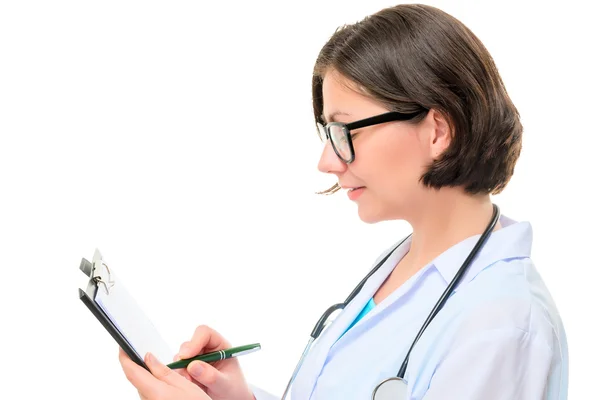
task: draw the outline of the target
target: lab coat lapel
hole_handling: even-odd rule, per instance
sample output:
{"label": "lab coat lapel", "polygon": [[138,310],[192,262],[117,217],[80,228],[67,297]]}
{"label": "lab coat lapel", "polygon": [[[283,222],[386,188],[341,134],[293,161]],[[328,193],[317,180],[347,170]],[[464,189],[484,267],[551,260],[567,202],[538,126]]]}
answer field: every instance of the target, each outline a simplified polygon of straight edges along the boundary
{"label": "lab coat lapel", "polygon": [[[307,367],[305,371],[304,382],[304,387],[312,392],[315,386],[317,378],[321,373],[331,348],[359,314],[368,301],[388,276],[401,258],[407,253],[409,241],[404,242],[367,281],[360,292],[356,296],[345,308],[328,328],[324,331],[313,349],[313,355],[307,359]],[[395,243],[372,267],[372,268],[397,245]],[[311,393],[306,393],[306,396],[301,398],[310,398]]]}

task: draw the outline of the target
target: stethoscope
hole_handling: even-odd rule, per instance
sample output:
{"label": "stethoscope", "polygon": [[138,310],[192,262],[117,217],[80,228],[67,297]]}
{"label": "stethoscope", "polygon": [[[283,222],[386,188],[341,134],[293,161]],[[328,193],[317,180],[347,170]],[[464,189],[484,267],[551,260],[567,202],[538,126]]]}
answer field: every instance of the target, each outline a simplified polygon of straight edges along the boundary
{"label": "stethoscope", "polygon": [[[371,400],[400,400],[408,398],[408,385],[404,377],[407,367],[410,354],[415,345],[427,327],[446,302],[464,274],[471,262],[479,252],[491,234],[499,218],[499,207],[493,203],[493,215],[488,225],[468,256],[433,308],[423,324],[411,345],[396,376],[385,379],[374,388]],[[281,399],[285,399],[313,343],[321,334],[329,318],[335,311],[342,310],[350,303],[361,290],[368,279],[382,266],[395,250],[405,242],[411,235],[403,240],[380,261],[361,281],[354,289],[344,302],[333,305],[326,310],[320,318],[311,333],[310,338],[288,383]]]}

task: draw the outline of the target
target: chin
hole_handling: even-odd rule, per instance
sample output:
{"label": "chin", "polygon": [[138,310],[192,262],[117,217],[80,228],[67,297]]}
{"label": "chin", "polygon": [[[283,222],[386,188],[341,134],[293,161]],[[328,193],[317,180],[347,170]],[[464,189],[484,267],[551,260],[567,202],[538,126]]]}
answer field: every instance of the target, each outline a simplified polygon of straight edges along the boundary
{"label": "chin", "polygon": [[380,222],[386,220],[386,219],[381,211],[376,209],[372,207],[358,205],[358,214],[360,219],[365,223],[372,224]]}

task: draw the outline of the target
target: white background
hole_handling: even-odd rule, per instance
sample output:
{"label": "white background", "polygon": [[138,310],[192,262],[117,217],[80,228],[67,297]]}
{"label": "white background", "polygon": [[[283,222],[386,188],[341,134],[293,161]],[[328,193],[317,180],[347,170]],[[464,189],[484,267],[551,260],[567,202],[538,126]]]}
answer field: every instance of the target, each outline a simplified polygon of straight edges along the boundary
{"label": "white background", "polygon": [[[0,398],[138,398],[119,367],[116,345],[76,296],[84,275],[77,268],[82,257],[90,259],[97,246],[166,338],[176,350],[200,323],[214,326],[235,345],[262,342],[262,351],[240,358],[249,381],[281,394],[316,320],[329,305],[343,300],[383,250],[410,231],[403,221],[368,225],[358,219],[354,205],[343,193],[327,198],[313,194],[334,181],[317,173],[316,164],[320,149],[312,120],[310,83],[313,63],[322,45],[339,25],[351,23],[396,2],[384,1],[233,1],[208,4],[198,1],[15,1],[0,2],[0,308]],[[591,196],[598,188],[598,27],[590,2],[483,2],[477,1],[429,1],[460,19],[480,37],[494,57],[509,92],[522,115],[525,131],[523,152],[510,186],[494,200],[509,218],[531,221],[534,231],[534,260],[556,301],[566,327],[570,348],[570,399],[588,398],[597,391],[598,339],[598,291],[597,198]]]}

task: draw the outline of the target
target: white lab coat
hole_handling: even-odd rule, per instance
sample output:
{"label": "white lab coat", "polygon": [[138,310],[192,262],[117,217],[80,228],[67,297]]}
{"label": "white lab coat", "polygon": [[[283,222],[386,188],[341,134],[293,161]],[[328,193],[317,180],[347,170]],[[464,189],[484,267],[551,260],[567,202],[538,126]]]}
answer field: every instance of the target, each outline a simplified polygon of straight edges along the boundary
{"label": "white lab coat", "polygon": [[[567,399],[568,356],[565,332],[557,310],[530,257],[532,237],[531,226],[527,223],[517,223],[503,216],[501,220],[503,228],[493,233],[442,310],[436,316],[412,351],[405,377],[408,381],[410,400],[563,400]],[[383,380],[396,374],[414,338],[431,309],[477,241],[478,234],[454,246],[438,257],[380,303],[349,330],[345,331],[410,247],[410,240],[400,246],[366,283],[360,292],[315,343],[305,360],[292,387],[292,400],[371,399],[372,389]],[[273,400],[279,398],[254,387],[256,400]],[[386,255],[386,250],[374,265]]]}

